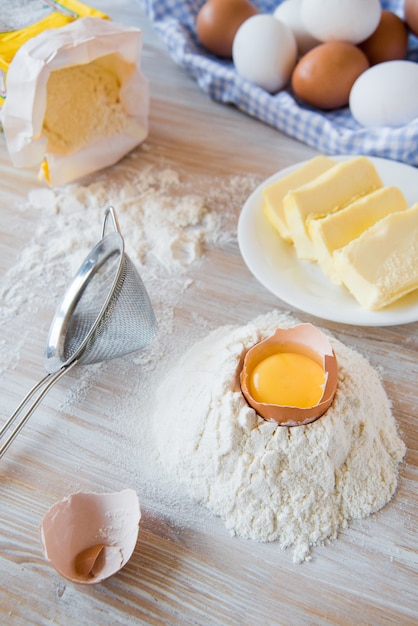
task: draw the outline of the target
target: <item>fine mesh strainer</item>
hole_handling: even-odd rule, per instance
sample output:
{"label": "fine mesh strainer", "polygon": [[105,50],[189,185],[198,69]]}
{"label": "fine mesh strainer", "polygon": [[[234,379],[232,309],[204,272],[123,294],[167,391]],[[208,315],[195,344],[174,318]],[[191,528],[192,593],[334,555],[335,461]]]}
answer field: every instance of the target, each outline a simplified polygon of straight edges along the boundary
{"label": "fine mesh strainer", "polygon": [[[155,336],[157,325],[153,309],[144,285],[133,263],[125,253],[123,240],[114,208],[110,207],[105,210],[101,239],[88,255],[70,284],[58,306],[49,331],[45,351],[44,363],[47,375],[31,389],[14,412],[0,430],[0,459],[51,387],[76,364],[92,364],[119,357],[140,349],[149,344]],[[26,411],[12,431],[10,429],[26,406]],[[107,234],[109,219],[113,226],[113,231]]]}

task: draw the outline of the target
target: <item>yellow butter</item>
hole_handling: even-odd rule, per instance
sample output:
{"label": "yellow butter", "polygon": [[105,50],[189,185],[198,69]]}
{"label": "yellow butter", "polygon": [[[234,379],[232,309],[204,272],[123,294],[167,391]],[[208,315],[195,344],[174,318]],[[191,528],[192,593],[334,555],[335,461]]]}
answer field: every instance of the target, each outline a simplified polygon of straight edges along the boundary
{"label": "yellow butter", "polygon": [[315,260],[314,248],[308,230],[309,219],[322,217],[340,210],[358,198],[383,186],[381,179],[371,161],[365,157],[360,156],[337,164],[311,182],[289,192],[284,199],[284,206],[286,221],[299,258]]}
{"label": "yellow butter", "polygon": [[378,310],[388,305],[403,296],[418,288],[418,202],[406,210],[390,214],[365,231],[362,235],[334,253],[334,266],[342,281],[362,307],[371,310]]}
{"label": "yellow butter", "polygon": [[267,218],[283,239],[291,243],[292,239],[287,225],[284,211],[283,200],[285,196],[290,190],[295,189],[313,180],[318,176],[332,167],[336,163],[325,156],[320,155],[315,157],[296,170],[265,187],[262,192],[264,207],[264,211]]}
{"label": "yellow butter", "polygon": [[358,237],[374,224],[388,214],[407,209],[408,205],[406,199],[398,187],[382,187],[360,198],[342,209],[323,218],[309,220],[308,229],[309,235],[313,244],[315,259],[329,278],[337,284],[341,284],[341,280],[334,267],[333,256],[334,251],[343,247]]}

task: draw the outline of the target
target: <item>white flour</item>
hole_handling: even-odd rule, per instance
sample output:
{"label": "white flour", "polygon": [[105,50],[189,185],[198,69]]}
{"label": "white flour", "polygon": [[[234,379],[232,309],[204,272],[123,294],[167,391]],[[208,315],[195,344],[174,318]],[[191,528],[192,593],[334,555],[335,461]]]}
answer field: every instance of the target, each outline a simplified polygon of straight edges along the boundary
{"label": "white flour", "polygon": [[[198,288],[199,271],[215,247],[220,251],[236,244],[236,222],[243,203],[259,181],[251,176],[218,177],[214,186],[213,176],[184,172],[143,144],[140,150],[134,152],[113,167],[77,183],[54,189],[38,188],[30,193],[28,199],[15,207],[18,246],[6,248],[9,269],[0,275],[0,372],[5,390],[14,390],[16,398],[4,398],[4,412],[12,412],[24,393],[44,375],[43,353],[48,330],[57,304],[70,280],[90,250],[100,239],[105,206],[111,205],[115,207],[128,254],[136,266],[149,294],[158,321],[158,334],[150,346],[116,361],[76,368],[58,384],[53,406],[65,415],[54,423],[54,440],[65,439],[67,426],[72,431],[73,423],[64,419],[83,409],[83,404],[97,401],[97,414],[91,413],[99,423],[108,419],[113,424],[108,438],[105,431],[95,439],[94,447],[103,458],[111,457],[117,467],[116,478],[122,484],[137,485],[143,503],[149,493],[153,507],[174,510],[160,497],[155,505],[155,491],[160,484],[153,465],[156,452],[152,440],[151,417],[148,410],[149,391],[160,381],[169,362],[209,327],[210,312],[201,313],[199,307],[187,307],[183,304],[194,299],[187,290]],[[41,408],[37,410],[23,436],[32,428],[43,432],[52,426]],[[74,483],[71,491],[78,491],[79,458],[74,449],[65,462],[73,464]],[[114,477],[110,474],[89,487],[94,490],[114,490]],[[189,521],[189,500],[186,496],[181,504]],[[109,396],[104,380],[112,380],[114,392]],[[176,511],[177,517],[186,518],[182,510]],[[126,447],[132,448],[131,455],[126,454]],[[102,401],[101,394],[106,394],[106,403]]]}
{"label": "white flour", "polygon": [[[0,280],[0,323],[16,325],[18,319],[33,332],[34,322],[47,307],[51,321],[55,306],[51,307],[62,295],[68,283],[89,251],[100,239],[104,210],[109,204],[115,207],[125,241],[127,253],[137,267],[151,298],[161,328],[169,332],[174,307],[179,296],[192,282],[186,270],[201,260],[210,246],[220,246],[236,237],[236,214],[255,185],[251,178],[230,177],[222,182],[224,186],[210,192],[198,190],[192,178],[184,179],[168,165],[141,162],[133,155],[108,171],[94,177],[92,182],[77,183],[54,189],[39,188],[30,193],[28,201],[20,210],[34,222],[34,232],[6,275]],[[13,345],[9,360],[6,345],[0,360],[0,370],[10,367],[17,358],[16,349],[18,345]],[[231,209],[231,197],[235,198],[234,210]],[[7,336],[7,330],[3,329],[1,335]],[[140,156],[147,150],[145,145]]]}
{"label": "white flour", "polygon": [[184,356],[163,382],[156,405],[155,430],[162,463],[189,494],[222,518],[231,533],[262,542],[277,541],[282,548],[293,546],[295,563],[308,559],[311,546],[336,537],[339,529],[345,527],[349,520],[367,516],[383,507],[391,498],[396,488],[398,465],[405,453],[405,446],[398,436],[388,399],[377,374],[361,355],[331,338],[339,365],[339,380],[337,394],[331,407],[325,416],[306,426],[287,428],[263,421],[246,403],[240,391],[238,375],[241,356],[253,344],[270,335],[279,326],[287,327],[296,324],[293,318],[274,312],[257,318],[243,327],[222,327],[194,345]]}

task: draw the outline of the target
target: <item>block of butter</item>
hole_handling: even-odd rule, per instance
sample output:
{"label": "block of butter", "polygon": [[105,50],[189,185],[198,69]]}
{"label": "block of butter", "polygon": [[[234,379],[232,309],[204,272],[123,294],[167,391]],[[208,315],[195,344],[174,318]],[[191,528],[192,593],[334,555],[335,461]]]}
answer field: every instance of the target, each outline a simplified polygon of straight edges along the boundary
{"label": "block of butter", "polygon": [[323,218],[311,219],[308,225],[309,234],[313,244],[315,257],[325,274],[336,284],[341,284],[341,280],[334,267],[333,254],[335,250],[343,247],[358,237],[375,223],[390,213],[408,209],[408,205],[404,195],[399,188],[393,186],[380,188],[360,198],[342,209]]}
{"label": "block of butter", "polygon": [[333,166],[336,162],[324,156],[320,155],[310,160],[294,171],[266,186],[262,192],[265,214],[273,226],[284,240],[291,243],[292,239],[287,225],[284,211],[283,200],[288,192],[310,182]]}
{"label": "block of butter", "polygon": [[406,210],[390,214],[373,225],[360,236],[352,241],[344,247],[334,252],[334,265],[342,281],[362,307],[371,310],[378,310],[392,303],[404,295],[418,288],[418,202]]}
{"label": "block of butter", "polygon": [[326,216],[343,208],[358,198],[383,186],[382,182],[373,164],[367,157],[360,156],[336,164],[311,182],[289,192],[284,199],[284,208],[286,220],[298,257],[304,259],[315,260],[315,256],[313,244],[309,235],[308,226],[310,219]]}

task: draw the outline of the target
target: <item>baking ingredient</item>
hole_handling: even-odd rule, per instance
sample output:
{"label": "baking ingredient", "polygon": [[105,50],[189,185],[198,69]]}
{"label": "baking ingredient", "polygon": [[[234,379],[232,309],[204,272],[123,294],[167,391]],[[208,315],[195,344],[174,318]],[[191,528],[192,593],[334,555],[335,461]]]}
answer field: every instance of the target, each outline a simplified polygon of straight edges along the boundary
{"label": "baking ingredient", "polygon": [[276,541],[281,548],[292,547],[295,563],[310,558],[310,547],[337,537],[338,531],[353,519],[366,517],[389,502],[396,488],[398,465],[405,453],[405,447],[398,435],[387,397],[377,374],[362,356],[331,337],[339,365],[338,389],[333,402],[327,413],[313,423],[295,428],[282,427],[259,418],[241,394],[237,372],[243,353],[257,342],[271,335],[278,328],[293,326],[297,322],[292,317],[274,311],[251,320],[246,326],[222,326],[193,346],[167,375],[156,395],[154,430],[162,462],[168,474],[184,487],[187,493],[221,517],[232,534],[261,542]]}
{"label": "baking ingredient", "polygon": [[314,246],[314,252],[316,260],[326,275],[337,284],[341,284],[341,278],[334,268],[333,255],[335,250],[343,247],[359,236],[378,221],[390,213],[408,209],[408,205],[403,193],[396,187],[382,187],[360,198],[341,210],[322,218],[310,220],[308,228],[309,234]]}
{"label": "baking ingredient", "polygon": [[[31,343],[34,325],[40,318],[48,321],[44,329],[45,337],[57,302],[88,252],[98,241],[97,225],[103,221],[103,207],[110,205],[115,207],[124,237],[127,253],[137,268],[149,294],[158,319],[159,332],[151,347],[132,356],[133,360],[141,363],[141,380],[161,359],[166,350],[170,353],[178,347],[170,345],[173,322],[173,313],[178,301],[193,283],[193,268],[200,263],[211,248],[227,246],[236,239],[236,219],[247,197],[261,181],[250,175],[225,177],[214,187],[212,174],[200,174],[198,181],[195,174],[181,173],[146,146],[142,150],[133,153],[111,169],[87,179],[82,184],[74,183],[63,188],[32,190],[20,210],[25,214],[24,222],[30,224],[36,215],[35,226],[27,231],[26,245],[17,256],[12,268],[0,279],[0,320],[2,324],[3,347],[0,353],[0,372],[12,370],[25,347]],[[80,369],[71,397],[83,396],[97,372],[93,366]],[[112,416],[121,412],[121,396],[116,396],[115,401],[105,404]],[[9,346],[5,340],[9,335],[15,337]],[[132,367],[132,360],[128,357],[122,360]],[[13,333],[17,323],[19,328],[18,338]],[[39,349],[41,354],[45,344],[42,338]]]}
{"label": "baking ingredient", "polygon": [[381,8],[379,0],[302,0],[301,13],[302,19],[308,31],[320,41],[341,41],[356,44],[362,42],[373,33],[379,23]]}
{"label": "baking ingredient", "polygon": [[318,108],[326,110],[344,107],[349,103],[350,91],[357,78],[370,66],[365,54],[357,47],[351,43],[332,41],[317,46],[304,55],[298,62],[293,72],[291,82],[293,90],[296,96],[307,103]]}
{"label": "baking ingredient", "polygon": [[287,222],[295,247],[297,254],[300,258],[315,260],[314,246],[309,235],[309,220],[318,217],[322,217],[340,210],[358,198],[383,186],[381,179],[372,162],[365,157],[360,156],[335,164],[332,168],[309,183],[289,192],[284,199],[285,213]]}
{"label": "baking ingredient", "polygon": [[232,58],[232,47],[234,38],[238,29],[245,20],[254,15],[258,14],[258,9],[247,0],[208,0],[200,9],[197,15],[196,22],[197,33],[200,41],[209,51],[218,56],[228,58]]}
{"label": "baking ingredient", "polygon": [[342,281],[357,300],[361,306],[371,310],[377,310],[382,308],[418,288],[418,202],[409,209],[395,213],[390,214],[375,224],[356,239],[352,241],[344,247],[334,252],[334,265]]}
{"label": "baking ingredient", "polygon": [[370,65],[392,60],[398,60],[405,59],[408,48],[408,32],[404,21],[394,13],[388,10],[382,10],[380,21],[376,29],[366,40],[359,44],[359,48],[366,54]]}
{"label": "baking ingredient", "polygon": [[302,0],[285,0],[278,5],[273,14],[275,18],[286,24],[294,34],[297,45],[298,55],[301,56],[320,43],[319,41],[308,32],[302,20],[300,11]]}
{"label": "baking ingredient", "polygon": [[77,0],[60,0],[60,2],[24,2],[2,3],[1,9],[0,56],[0,107],[5,102],[7,86],[6,76],[9,66],[20,47],[37,35],[45,30],[59,28],[80,18],[88,16],[103,18],[107,18],[106,14]]}
{"label": "baking ingredient", "polygon": [[[149,96],[148,82],[140,69],[142,34],[139,29],[128,27],[110,20],[93,17],[82,17],[61,27],[44,30],[21,46],[14,57],[7,74],[7,97],[2,110],[2,123],[9,155],[15,167],[37,169],[39,178],[52,186],[65,184],[115,163],[143,141],[147,137]],[[49,95],[53,102],[46,102]],[[47,128],[48,136],[43,131]]]}
{"label": "baking ingredient", "polygon": [[404,5],[404,12],[405,20],[408,26],[412,33],[418,36],[418,0],[405,0]]}
{"label": "baking ingredient", "polygon": [[336,162],[322,155],[318,155],[299,167],[294,171],[265,186],[262,192],[264,207],[264,212],[271,223],[285,241],[292,242],[284,211],[283,199],[290,190],[299,187],[312,180],[332,167]]}
{"label": "baking ingredient", "polygon": [[90,584],[100,582],[117,572],[125,565],[131,556],[136,545],[141,515],[138,497],[135,491],[130,488],[117,493],[89,493],[78,492],[67,497],[52,506],[43,518],[41,526],[41,540],[45,556],[59,573],[73,582]]}
{"label": "baking ingredient", "polygon": [[[239,375],[241,390],[248,403],[262,419],[276,422],[283,426],[301,426],[317,419],[330,407],[335,394],[338,376],[338,365],[331,345],[327,337],[316,326],[307,323],[288,328],[279,328],[269,337],[251,347],[245,354]],[[303,379],[309,377],[307,369],[309,361],[314,361],[309,366],[313,372],[314,364],[318,366],[321,373],[317,384],[322,386],[319,396],[312,404],[301,402],[302,389],[310,394],[312,381]],[[278,364],[276,358],[284,353],[287,354],[288,364],[293,370],[287,387],[281,388],[282,380],[276,380],[277,391],[272,389],[274,369]],[[258,386],[260,364],[264,381],[259,393],[253,394],[255,386]],[[267,395],[271,398],[277,394],[282,398],[282,402],[268,400]],[[293,359],[298,359],[299,363],[293,368]],[[297,371],[298,367],[302,367],[303,375]],[[287,395],[292,386],[292,398]],[[261,399],[264,391],[267,399]],[[300,396],[296,402],[298,392]],[[315,396],[317,390],[313,390]]]}
{"label": "baking ingredient", "polygon": [[70,154],[81,149],[96,140],[121,133],[128,124],[128,118],[120,100],[120,82],[117,74],[111,70],[111,54],[109,59],[101,58],[83,65],[74,65],[57,70],[51,72],[47,84],[46,95],[47,101],[42,131],[48,140],[47,152],[59,155]]}
{"label": "baking ingredient", "polygon": [[322,396],[325,377],[324,369],[312,359],[305,355],[291,352],[280,352],[267,357],[256,366],[250,376],[249,386],[251,394],[257,402],[280,405],[293,406],[304,408],[308,408],[316,405]]}
{"label": "baking ingredient", "polygon": [[352,116],[361,125],[367,127],[376,127],[385,126],[396,127],[405,125],[414,120],[418,117],[418,64],[412,61],[404,60],[395,60],[377,64],[370,68],[357,78],[350,92],[349,105]]}
{"label": "baking ingredient", "polygon": [[[288,328],[279,328],[269,337],[253,345],[245,354],[239,376],[241,390],[246,400],[259,416],[268,421],[276,422],[282,426],[292,427],[304,425],[314,421],[324,414],[331,404],[336,391],[338,376],[338,365],[333,349],[326,335],[308,322]],[[283,381],[287,380],[287,387],[277,378],[274,385],[279,389],[273,389],[275,368],[281,363],[279,358],[285,353],[291,372],[283,373]],[[310,369],[312,374],[316,371],[318,384],[315,390],[307,370]],[[256,388],[259,383],[260,365],[263,381],[258,393]],[[272,399],[282,398],[282,402],[277,402]],[[302,402],[302,389],[306,397]],[[264,391],[266,398],[261,400]]]}
{"label": "baking ingredient", "polygon": [[284,87],[288,82],[295,65],[297,56],[297,48],[295,39],[291,30],[284,24],[270,15],[265,14],[251,17],[242,24],[236,33],[233,44],[233,62],[237,72],[245,79],[271,93],[275,93]]}

